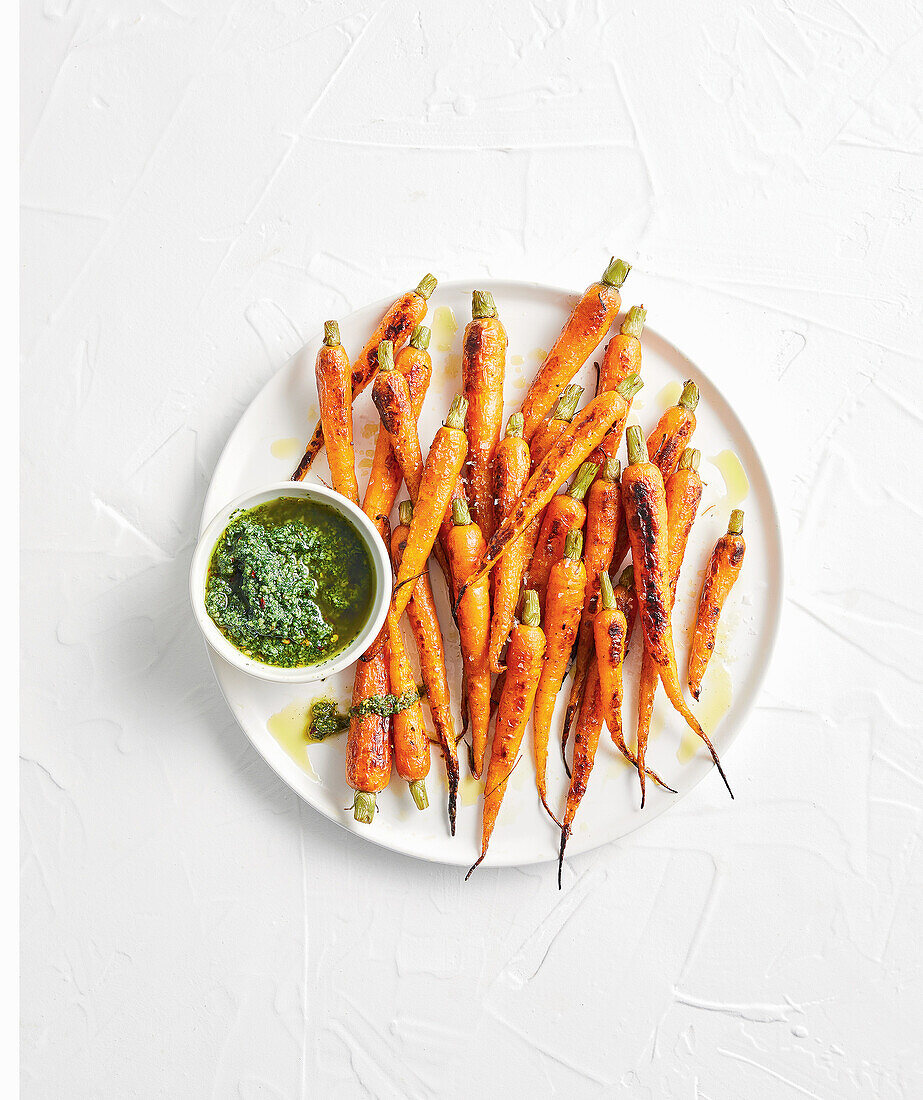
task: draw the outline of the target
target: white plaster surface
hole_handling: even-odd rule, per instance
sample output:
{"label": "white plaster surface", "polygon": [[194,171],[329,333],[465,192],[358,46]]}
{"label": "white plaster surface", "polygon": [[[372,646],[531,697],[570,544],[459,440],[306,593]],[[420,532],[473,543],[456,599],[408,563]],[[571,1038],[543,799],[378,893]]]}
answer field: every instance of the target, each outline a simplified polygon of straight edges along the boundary
{"label": "white plaster surface", "polygon": [[[688,1098],[921,1097],[923,846],[921,383],[923,8],[900,0],[491,4],[261,0],[27,0],[23,6],[24,545],[23,904],[23,1093],[31,1098],[181,1098],[615,1096]],[[559,895],[550,865],[480,872],[465,886],[458,871],[389,854],[348,835],[302,804],[257,757],[219,696],[186,602],[185,578],[209,472],[243,407],[323,320],[410,285],[429,268],[445,279],[487,274],[585,287],[613,251],[633,259],[649,287],[670,288],[671,310],[659,323],[716,378],[749,422],[773,475],[785,530],[787,596],[780,644],[758,709],[727,759],[737,802],[711,777],[670,813],[618,844],[569,860]]]}

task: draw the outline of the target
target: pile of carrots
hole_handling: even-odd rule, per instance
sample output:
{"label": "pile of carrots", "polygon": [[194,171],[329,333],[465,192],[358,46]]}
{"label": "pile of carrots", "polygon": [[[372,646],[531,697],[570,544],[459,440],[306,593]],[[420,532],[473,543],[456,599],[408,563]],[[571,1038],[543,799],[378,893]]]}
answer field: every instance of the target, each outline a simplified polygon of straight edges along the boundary
{"label": "pile of carrots", "polygon": [[[315,365],[321,416],[292,480],[302,480],[322,447],[326,446],[333,487],[359,505],[352,430],[352,402],[369,384],[381,422],[362,507],[391,549],[395,577],[391,607],[383,631],[356,665],[346,759],[346,779],[354,791],[355,820],[372,823],[377,799],[395,769],[421,810],[426,808],[431,737],[442,749],[447,777],[449,827],[454,836],[459,775],[458,743],[467,738],[469,771],[484,782],[481,852],[469,875],[483,859],[531,717],[537,796],[560,831],[559,886],[565,849],[591,776],[603,726],[619,752],[637,769],[643,808],[649,781],[673,791],[647,764],[647,745],[658,682],[673,707],[706,746],[730,793],[720,759],[685,700],[675,653],[671,614],[684,553],[702,496],[698,450],[691,447],[699,391],[691,380],[645,440],[637,424],[625,429],[634,396],[641,388],[644,307],[631,306],[609,340],[598,364],[597,393],[578,409],[583,390],[571,381],[616,323],[630,264],[616,258],[579,299],[501,438],[507,337],[492,294],[476,290],[462,345],[462,384],[424,458],[416,426],[433,372],[424,320],[436,280],[431,274],[390,306],[356,360],[350,365],[336,322],[328,322]],[[735,510],[705,569],[688,663],[687,689],[695,701],[714,646],[721,610],[744,562],[743,513]],[[462,655],[461,730],[455,730],[442,631],[427,567],[434,558],[448,587]],[[560,741],[570,783],[562,815],[549,806],[546,776],[553,710],[571,668],[573,673]],[[636,734],[627,738],[623,723],[623,666],[637,620],[643,647]],[[406,612],[416,648],[434,735],[429,734],[399,625]],[[402,484],[407,490],[393,532],[389,525]]]}

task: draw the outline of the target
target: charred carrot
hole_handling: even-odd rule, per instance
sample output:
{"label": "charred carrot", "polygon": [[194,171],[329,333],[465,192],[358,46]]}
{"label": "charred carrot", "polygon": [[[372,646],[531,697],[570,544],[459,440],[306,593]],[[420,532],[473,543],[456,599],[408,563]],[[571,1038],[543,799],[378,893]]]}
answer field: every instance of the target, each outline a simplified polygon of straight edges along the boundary
{"label": "charred carrot", "polygon": [[492,751],[486,778],[483,811],[481,853],[466,876],[466,881],[485,857],[510,775],[513,770],[532,708],[541,671],[546,638],[541,628],[538,595],[531,589],[525,594],[522,622],[511,631],[504,688],[498,708]]}
{"label": "charred carrot", "polygon": [[589,286],[572,311],[531,385],[522,406],[525,438],[530,441],[536,429],[554,405],[562,389],[573,377],[598,345],[610,327],[620,308],[621,302],[620,289],[630,270],[630,265],[624,261],[612,258],[600,281]]}
{"label": "charred carrot", "polygon": [[[384,539],[384,525],[391,513],[403,480],[401,468],[393,451],[388,433],[383,427],[379,425],[375,450],[363,504],[363,510],[375,522]],[[432,365],[428,350],[431,332],[426,326],[418,325],[414,328],[409,344],[402,348],[396,359],[396,368],[406,377],[414,420],[418,418],[431,379]]]}
{"label": "charred carrot", "polygon": [[[681,456],[677,470],[666,480],[665,497],[668,531],[668,560],[671,615],[675,599],[679,575],[689,537],[702,496],[703,487],[698,471],[700,452],[693,449],[686,449]],[[645,803],[645,777],[643,769],[658,680],[658,669],[645,649],[642,661],[639,684],[637,743],[638,770],[641,788],[641,808]]]}
{"label": "charred carrot", "polygon": [[[491,671],[498,674],[503,670],[500,659],[511,630],[519,597],[527,550],[526,540],[520,540],[500,561],[493,573],[493,592],[489,660]],[[529,476],[530,462],[529,448],[522,436],[522,414],[516,413],[510,417],[505,436],[498,444],[495,454],[494,494],[498,513],[502,517],[518,498]]]}
{"label": "charred carrot", "polygon": [[[387,787],[391,775],[392,752],[389,717],[374,710],[356,713],[350,717],[346,756],[346,780],[356,792],[353,805],[355,821],[370,825],[374,818],[376,795]],[[363,703],[374,697],[385,697],[389,692],[389,683],[386,647],[379,647],[378,652],[367,662],[357,662],[352,697],[352,708],[359,711]]]}
{"label": "charred carrot", "polygon": [[[437,284],[436,277],[429,273],[420,282],[414,291],[406,293],[396,300],[385,313],[368,342],[352,365],[351,392],[353,399],[369,385],[378,370],[378,349],[382,341],[389,341],[395,345],[401,345],[414,328],[426,314],[428,300]],[[304,454],[292,477],[293,481],[302,481],[324,444],[324,431],[322,423],[318,423],[308,443]]]}
{"label": "charred carrot", "polygon": [[561,829],[561,839],[559,852],[558,885],[560,890],[564,853],[578,808],[586,791],[594,763],[604,719],[603,715],[599,671],[594,657],[591,662],[587,680],[587,688],[574,735],[574,744],[571,777]]}
{"label": "charred carrot", "polygon": [[472,319],[464,332],[462,362],[463,393],[468,403],[466,430],[468,441],[468,455],[463,473],[466,495],[472,515],[488,541],[496,527],[493,487],[493,460],[500,436],[504,400],[503,395],[507,341],[507,336],[490,293],[475,290],[472,297]]}
{"label": "charred carrot", "polygon": [[[445,660],[444,642],[428,574],[424,571],[414,587],[413,595],[407,606],[407,614],[418,652],[421,674],[426,690],[426,697],[436,733],[444,754],[448,784],[448,812],[451,835],[455,834],[456,806],[459,771],[455,730]],[[400,523],[392,533],[391,552],[395,571],[399,570],[406,546],[413,515],[413,507],[410,501],[403,501],[399,510]]]}
{"label": "charred carrot", "polygon": [[573,530],[567,533],[564,556],[552,566],[548,579],[545,603],[545,617],[546,652],[535,700],[533,727],[533,744],[537,789],[543,805],[553,820],[560,824],[547,802],[546,773],[549,734],[554,708],[570,659],[579,624],[586,585],[586,569],[582,560],[583,538],[579,531]]}
{"label": "charred carrot", "polygon": [[741,570],[746,548],[742,533],[744,512],[736,508],[731,514],[727,533],[717,542],[705,573],[698,606],[695,629],[689,657],[688,676],[688,685],[693,698],[698,699],[701,688],[701,682],[714,649],[718,623],[724,603]]}
{"label": "charred carrot", "polygon": [[466,502],[462,499],[453,502],[453,526],[448,545],[448,553],[452,577],[459,586],[457,605],[457,618],[464,668],[464,689],[472,735],[470,757],[472,773],[480,778],[486,748],[490,715],[491,678],[488,655],[490,614],[489,583],[486,576],[473,583],[468,583],[484,550],[484,540],[479,528],[472,520]]}
{"label": "charred carrot", "polygon": [[[562,558],[568,533],[582,530],[588,514],[583,500],[598,470],[595,464],[585,461],[579,469],[569,490],[552,498],[545,512],[533,555],[527,565],[527,585],[539,592],[539,597],[544,607],[545,592],[552,566]],[[547,623],[548,610],[546,605],[543,612]]]}
{"label": "charred carrot", "polygon": [[401,709],[397,709],[392,717],[393,750],[394,764],[399,776],[410,784],[410,791],[417,808],[422,810],[428,807],[425,779],[430,769],[429,740],[425,730],[422,707],[417,694],[417,688],[406,653],[397,617],[390,608],[387,620],[387,647],[391,691]]}
{"label": "charred carrot", "polygon": [[417,498],[404,553],[395,583],[393,607],[399,618],[413,594],[415,581],[426,571],[427,560],[434,546],[443,514],[459,477],[467,449],[467,442],[464,429],[465,399],[457,396],[453,401],[446,420],[435,436],[419,481]]}
{"label": "charred carrot", "polygon": [[695,429],[696,423],[695,410],[699,400],[699,392],[695,383],[688,379],[685,384],[678,403],[665,411],[647,440],[647,448],[649,460],[658,467],[665,482],[676,468],[683,451],[686,447]]}
{"label": "charred carrot", "polygon": [[609,342],[602,358],[598,383],[598,393],[614,389],[631,374],[641,374],[641,348],[640,339],[646,317],[646,311],[643,306],[632,306],[627,312],[618,332]]}
{"label": "charred carrot", "polygon": [[349,359],[340,341],[339,327],[336,321],[327,321],[324,326],[325,336],[316,358],[315,375],[321,414],[321,422],[327,444],[328,460],[334,489],[358,505],[358,486],[356,477],[353,435],[351,379]]}
{"label": "charred carrot", "polygon": [[615,423],[627,415],[627,400],[643,386],[639,379],[629,378],[613,392],[603,394],[589,402],[575,417],[570,432],[561,437],[548,452],[531,475],[519,499],[498,527],[476,574],[478,579],[487,573],[515,539],[522,536],[531,522],[547,505],[560,487],[577,469]]}
{"label": "charred carrot", "polygon": [[373,383],[372,398],[412,499],[416,501],[422,476],[423,462],[417,428],[417,422],[406,377],[395,368],[392,345],[388,340],[380,344],[378,354],[379,370]]}
{"label": "charred carrot", "polygon": [[634,425],[626,431],[630,464],[622,473],[622,494],[634,565],[634,579],[645,646],[656,666],[670,702],[707,746],[729,792],[733,796],[714,747],[686,704],[678,678],[670,618],[671,606],[669,584],[668,530],[663,479],[657,466],[648,461],[640,427]]}
{"label": "charred carrot", "polygon": [[536,430],[529,445],[533,470],[558,439],[569,430],[570,425],[574,418],[581,397],[584,391],[584,387],[574,384],[569,384],[562,391],[551,417],[548,421],[543,421]]}

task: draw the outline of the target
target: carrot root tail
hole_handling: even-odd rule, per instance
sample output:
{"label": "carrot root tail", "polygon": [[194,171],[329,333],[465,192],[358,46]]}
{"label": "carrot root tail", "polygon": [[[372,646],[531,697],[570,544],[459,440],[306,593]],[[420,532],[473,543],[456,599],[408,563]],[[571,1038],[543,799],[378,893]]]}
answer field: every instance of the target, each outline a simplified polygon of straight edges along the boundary
{"label": "carrot root tail", "polygon": [[559,852],[558,869],[558,886],[559,892],[562,888],[562,877],[563,863],[566,845],[571,831],[571,826],[567,825],[562,827],[561,832],[561,839]]}

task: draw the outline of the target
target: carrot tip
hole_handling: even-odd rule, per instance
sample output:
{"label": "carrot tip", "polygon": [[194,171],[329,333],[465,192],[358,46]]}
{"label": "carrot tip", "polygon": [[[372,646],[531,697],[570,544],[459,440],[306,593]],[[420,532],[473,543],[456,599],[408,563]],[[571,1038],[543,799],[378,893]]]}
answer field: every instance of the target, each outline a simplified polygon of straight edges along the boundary
{"label": "carrot tip", "polygon": [[481,863],[485,857],[487,851],[483,851],[467,873],[464,881],[468,881],[468,880],[472,874],[477,868]]}
{"label": "carrot tip", "polygon": [[570,833],[570,826],[564,826],[561,830],[561,840],[559,852],[558,869],[558,889],[562,890],[562,874],[565,849]]}

